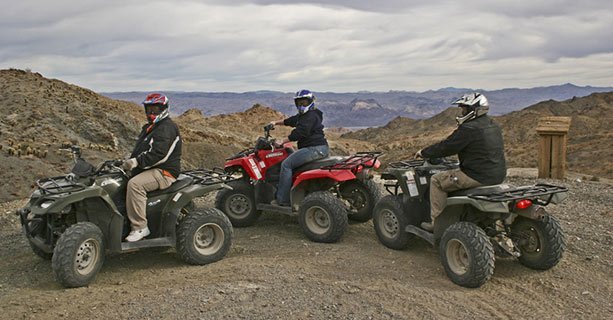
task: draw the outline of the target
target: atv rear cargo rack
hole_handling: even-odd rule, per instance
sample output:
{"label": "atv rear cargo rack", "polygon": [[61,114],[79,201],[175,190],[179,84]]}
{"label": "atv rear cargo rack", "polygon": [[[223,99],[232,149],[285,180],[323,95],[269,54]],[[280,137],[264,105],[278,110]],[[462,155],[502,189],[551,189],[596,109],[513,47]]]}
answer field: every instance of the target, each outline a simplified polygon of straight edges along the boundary
{"label": "atv rear cargo rack", "polygon": [[229,173],[220,168],[216,168],[210,169],[200,168],[198,169],[190,170],[181,172],[181,174],[191,177],[194,181],[196,183],[204,185],[211,185],[220,183],[224,183],[239,179],[234,177]]}
{"label": "atv rear cargo rack", "polygon": [[[423,166],[425,163],[425,159],[411,159],[389,163],[388,166],[389,168],[398,169],[407,169],[419,167]],[[431,165],[439,166],[457,167],[459,162],[445,158],[438,158],[436,159],[428,159]]]}
{"label": "atv rear cargo rack", "polygon": [[[488,192],[483,194],[479,194],[478,191],[472,194],[466,194],[469,198],[491,202],[502,202],[525,199],[532,199],[541,205],[548,205],[555,194],[568,191],[568,188],[564,187],[546,184],[534,184],[536,185],[524,186],[501,191]],[[545,201],[543,196],[547,196]]]}
{"label": "atv rear cargo rack", "polygon": [[69,175],[46,178],[37,180],[36,183],[37,188],[40,190],[41,194],[58,194],[74,192],[80,191],[86,188],[86,185],[82,184],[75,181],[73,176],[69,174]]}
{"label": "atv rear cargo rack", "polygon": [[[320,169],[327,170],[350,170],[355,168],[361,166],[368,168],[373,167],[376,161],[383,153],[381,152],[359,152],[335,164],[322,167]],[[372,161],[372,165],[366,165],[366,163]]]}

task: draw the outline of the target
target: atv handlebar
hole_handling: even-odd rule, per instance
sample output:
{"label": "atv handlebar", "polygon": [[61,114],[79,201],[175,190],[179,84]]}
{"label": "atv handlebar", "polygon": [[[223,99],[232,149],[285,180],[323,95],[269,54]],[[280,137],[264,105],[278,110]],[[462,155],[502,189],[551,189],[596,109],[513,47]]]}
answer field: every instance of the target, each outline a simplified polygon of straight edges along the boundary
{"label": "atv handlebar", "polygon": [[265,126],[264,125],[265,137],[267,140],[270,136],[270,131],[273,130],[274,130],[274,124],[271,123]]}

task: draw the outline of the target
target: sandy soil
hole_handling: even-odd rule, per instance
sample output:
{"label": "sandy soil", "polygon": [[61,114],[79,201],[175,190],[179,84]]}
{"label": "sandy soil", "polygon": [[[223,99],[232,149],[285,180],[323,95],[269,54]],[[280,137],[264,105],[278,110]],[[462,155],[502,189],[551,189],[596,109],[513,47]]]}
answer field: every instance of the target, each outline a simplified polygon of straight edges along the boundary
{"label": "sandy soil", "polygon": [[[437,250],[421,240],[415,240],[407,250],[397,251],[386,248],[378,242],[371,222],[351,225],[340,243],[332,244],[310,243],[302,234],[295,218],[265,213],[254,227],[235,229],[234,245],[226,259],[206,266],[190,266],[183,263],[171,249],[161,253],[153,249],[107,257],[104,266],[93,284],[86,288],[64,289],[54,279],[49,261],[40,259],[31,252],[12,210],[23,204],[23,200],[0,204],[0,319],[195,319],[475,319],[518,319],[522,318],[561,319],[613,319],[613,231],[611,227],[613,196],[613,186],[600,182],[587,182],[574,179],[563,182],[571,189],[569,198],[564,204],[548,208],[561,222],[567,237],[567,251],[560,264],[549,271],[537,271],[526,268],[512,259],[497,259],[494,277],[480,289],[467,289],[454,285],[446,276],[439,260]],[[512,182],[535,183],[533,179],[511,178]]]}

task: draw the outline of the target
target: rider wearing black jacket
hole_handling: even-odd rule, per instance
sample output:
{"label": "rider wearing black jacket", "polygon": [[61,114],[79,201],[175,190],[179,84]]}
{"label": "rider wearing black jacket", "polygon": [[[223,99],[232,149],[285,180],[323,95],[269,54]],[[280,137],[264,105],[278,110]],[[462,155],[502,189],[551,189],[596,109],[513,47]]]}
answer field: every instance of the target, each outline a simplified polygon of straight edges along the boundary
{"label": "rider wearing black jacket", "polygon": [[506,164],[504,154],[504,146],[501,128],[487,116],[489,105],[485,96],[479,93],[470,93],[453,102],[462,108],[462,116],[456,118],[459,127],[446,139],[421,150],[416,153],[416,157],[433,158],[439,158],[457,154],[460,162],[460,169],[444,171],[432,176],[430,185],[431,223],[425,222],[421,224],[423,229],[432,231],[436,217],[441,214],[445,206],[448,192],[477,187],[483,185],[489,185],[502,183],[506,176]]}
{"label": "rider wearing black jacket", "polygon": [[324,127],[322,123],[323,118],[323,114],[315,105],[315,97],[311,91],[304,89],[297,92],[294,98],[294,103],[299,113],[286,119],[270,122],[272,126],[282,124],[288,126],[295,127],[288,136],[279,144],[282,145],[291,141],[297,141],[298,146],[298,150],[289,155],[281,164],[281,167],[275,200],[270,203],[274,205],[290,206],[290,191],[292,183],[293,170],[300,166],[313,161],[327,157],[329,150],[328,144],[323,131]]}
{"label": "rider wearing black jacket", "polygon": [[444,140],[421,150],[421,155],[426,158],[438,158],[445,157],[457,154],[460,162],[460,170],[473,179],[484,185],[500,184],[506,176],[506,171],[503,140],[500,127],[486,115],[482,115],[472,120],[463,123],[448,137]]}
{"label": "rider wearing black jacket", "polygon": [[147,117],[148,123],[142,129],[130,158],[123,163],[124,170],[132,170],[132,176],[128,182],[126,193],[126,208],[128,217],[131,223],[131,233],[126,237],[126,241],[133,242],[138,241],[149,235],[150,231],[147,225],[146,210],[147,192],[168,188],[180,174],[180,163],[182,143],[178,127],[169,117],[168,100],[166,96],[157,93],[148,95],[143,103]]}
{"label": "rider wearing black jacket", "polygon": [[323,113],[318,109],[314,109],[304,113],[299,113],[284,120],[283,124],[294,128],[288,136],[288,141],[297,141],[298,149],[314,146],[327,145],[327,141],[325,138],[323,131],[324,127],[322,123],[323,117]]}
{"label": "rider wearing black jacket", "polygon": [[147,124],[143,126],[135,147],[130,157],[137,159],[138,165],[132,171],[133,176],[153,167],[158,168],[167,172],[175,178],[177,178],[181,170],[180,165],[181,151],[182,143],[177,125],[169,118],[164,118],[150,129],[151,124]]}

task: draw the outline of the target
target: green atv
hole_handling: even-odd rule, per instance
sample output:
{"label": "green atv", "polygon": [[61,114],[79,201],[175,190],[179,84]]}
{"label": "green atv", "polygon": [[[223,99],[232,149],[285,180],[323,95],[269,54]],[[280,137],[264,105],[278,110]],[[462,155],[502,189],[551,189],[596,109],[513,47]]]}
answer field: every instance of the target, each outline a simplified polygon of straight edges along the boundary
{"label": "green atv", "polygon": [[495,257],[516,257],[521,264],[533,269],[544,270],[552,268],[561,260],[565,247],[565,238],[559,222],[544,209],[548,204],[561,202],[568,195],[565,187],[543,184],[515,187],[503,184],[449,192],[445,208],[434,224],[434,233],[420,228],[421,222],[430,222],[429,186],[432,175],[442,171],[458,168],[459,163],[443,159],[411,160],[391,163],[381,177],[386,180],[385,187],[390,194],[382,198],[375,206],[373,217],[374,228],[379,241],[389,248],[403,250],[416,235],[438,248],[442,263],[449,278],[456,284],[467,287],[480,287],[493,275]]}
{"label": "green atv", "polygon": [[154,247],[175,247],[178,254],[187,263],[201,265],[218,261],[226,255],[231,245],[233,231],[230,221],[222,212],[214,208],[196,208],[192,200],[228,186],[224,183],[233,179],[221,170],[200,169],[182,172],[176,181],[167,189],[154,191],[147,194],[147,219],[151,234],[139,242],[127,242],[123,240],[129,232],[130,224],[126,214],[125,204],[126,188],[129,177],[121,168],[122,160],[108,160],[95,167],[83,160],[79,146],[71,146],[75,164],[70,174],[38,180],[35,189],[27,205],[17,211],[23,230],[34,253],[45,259],[50,259],[56,279],[65,287],[76,287],[85,286],[92,282],[102,265],[106,253],[119,253]]}

